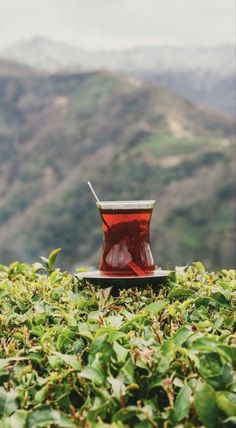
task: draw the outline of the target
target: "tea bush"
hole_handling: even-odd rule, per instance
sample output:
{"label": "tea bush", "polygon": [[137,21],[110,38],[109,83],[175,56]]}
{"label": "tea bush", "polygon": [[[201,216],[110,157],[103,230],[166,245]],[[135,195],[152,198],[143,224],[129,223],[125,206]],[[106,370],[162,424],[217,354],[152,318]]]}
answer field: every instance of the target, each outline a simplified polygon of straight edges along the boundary
{"label": "tea bush", "polygon": [[175,275],[171,274],[166,285],[160,288],[158,293],[149,288],[143,290],[133,289],[120,291],[119,297],[114,297],[111,288],[103,290],[82,282],[74,275],[59,270],[54,267],[58,249],[41,263],[30,264],[15,262],[8,266],[0,265],[0,428],[72,427],[93,428],[149,428],[232,427],[236,425],[236,404],[233,366],[236,360],[236,342],[233,334],[234,324],[235,271],[226,269],[216,273],[207,273],[201,263],[194,263],[185,271]]}

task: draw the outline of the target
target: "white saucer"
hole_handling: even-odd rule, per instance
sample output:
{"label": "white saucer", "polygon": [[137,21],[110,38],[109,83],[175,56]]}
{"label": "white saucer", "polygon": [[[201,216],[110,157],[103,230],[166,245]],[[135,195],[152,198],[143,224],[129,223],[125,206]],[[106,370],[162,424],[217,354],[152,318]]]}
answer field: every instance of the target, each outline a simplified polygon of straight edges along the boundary
{"label": "white saucer", "polygon": [[85,280],[89,282],[94,285],[99,285],[109,287],[107,286],[112,286],[127,287],[134,286],[138,287],[148,285],[160,285],[164,283],[168,276],[172,271],[166,270],[156,269],[153,273],[142,276],[116,276],[110,275],[112,276],[105,275],[98,270],[94,271],[85,272],[77,273],[76,276],[81,280]]}

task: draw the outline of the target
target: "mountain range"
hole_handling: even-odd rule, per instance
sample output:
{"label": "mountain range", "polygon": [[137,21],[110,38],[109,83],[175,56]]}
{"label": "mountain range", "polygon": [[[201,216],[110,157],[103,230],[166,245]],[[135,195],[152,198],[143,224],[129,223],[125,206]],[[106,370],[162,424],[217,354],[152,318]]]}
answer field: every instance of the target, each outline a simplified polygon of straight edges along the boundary
{"label": "mountain range", "polygon": [[88,179],[92,181],[100,198],[108,200],[139,199],[157,199],[157,205],[152,217],[151,241],[156,262],[163,267],[186,264],[194,259],[203,260],[209,268],[232,267],[235,259],[235,213],[234,196],[235,146],[233,141],[234,125],[232,120],[218,114],[209,112],[162,86],[117,72],[99,71],[48,74],[44,72],[35,71],[11,61],[1,60],[0,66],[0,262],[8,262],[15,259],[31,261],[57,247],[62,247],[62,267],[73,269],[84,264],[97,266],[102,243],[101,226],[99,216],[86,184]]}
{"label": "mountain range", "polygon": [[104,69],[117,72],[123,72],[133,76],[166,86],[183,96],[206,107],[224,114],[233,116],[235,112],[235,49],[233,45],[227,44],[205,48],[206,47],[145,46],[119,51],[89,51],[65,43],[52,41],[41,37],[36,37],[30,40],[21,42],[5,49],[0,52],[0,57],[7,59],[14,60],[39,70],[54,73],[59,72],[74,73],[80,71],[92,71]]}

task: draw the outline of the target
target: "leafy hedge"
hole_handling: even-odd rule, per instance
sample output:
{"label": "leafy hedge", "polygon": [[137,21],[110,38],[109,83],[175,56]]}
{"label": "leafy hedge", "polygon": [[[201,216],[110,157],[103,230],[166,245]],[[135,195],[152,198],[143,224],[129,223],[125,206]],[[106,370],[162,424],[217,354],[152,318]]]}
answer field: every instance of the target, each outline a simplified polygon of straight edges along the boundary
{"label": "leafy hedge", "polygon": [[156,294],[150,289],[141,290],[133,289],[121,291],[119,297],[113,297],[110,289],[102,290],[81,282],[72,274],[53,268],[58,251],[54,251],[43,264],[37,263],[31,265],[15,262],[8,267],[0,266],[0,428],[47,427],[119,428],[132,427],[138,428],[197,427],[232,427],[236,425],[236,404],[235,395],[236,387],[233,380],[233,366],[236,360],[236,346],[233,334],[234,318],[233,304],[235,285],[235,272],[231,270],[208,274],[201,263],[194,263],[186,272],[169,278],[168,283]]}

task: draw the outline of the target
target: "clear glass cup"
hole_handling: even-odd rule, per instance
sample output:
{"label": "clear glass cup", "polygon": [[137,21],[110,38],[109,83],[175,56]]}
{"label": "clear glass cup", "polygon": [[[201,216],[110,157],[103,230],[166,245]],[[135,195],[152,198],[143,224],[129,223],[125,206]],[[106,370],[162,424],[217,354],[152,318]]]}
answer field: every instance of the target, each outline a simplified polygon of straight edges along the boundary
{"label": "clear glass cup", "polygon": [[150,246],[149,230],[152,212],[155,204],[154,200],[142,201],[101,201],[96,203],[99,210],[102,221],[103,239],[103,247],[99,267],[102,274],[116,276],[144,276],[152,273],[155,269],[155,265]]}

